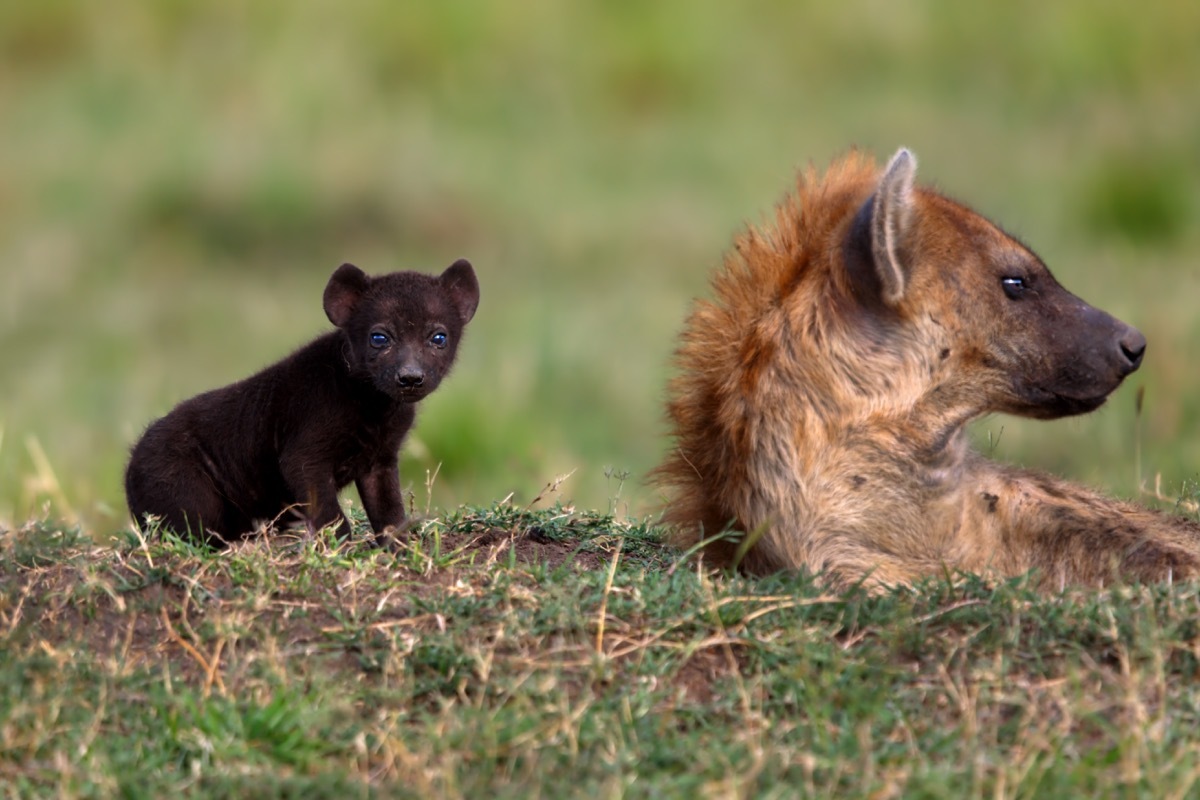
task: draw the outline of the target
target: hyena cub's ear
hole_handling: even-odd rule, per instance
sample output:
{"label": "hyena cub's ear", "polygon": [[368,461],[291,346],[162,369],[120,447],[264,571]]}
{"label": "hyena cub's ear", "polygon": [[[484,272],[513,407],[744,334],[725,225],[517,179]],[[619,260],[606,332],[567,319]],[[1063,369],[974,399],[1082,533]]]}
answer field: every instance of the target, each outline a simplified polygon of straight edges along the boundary
{"label": "hyena cub's ear", "polygon": [[459,259],[446,269],[439,278],[444,288],[450,296],[452,303],[459,314],[462,324],[469,322],[475,313],[479,302],[480,288],[471,264],[466,259]]}
{"label": "hyena cub's ear", "polygon": [[370,280],[367,275],[353,264],[345,263],[334,272],[327,285],[323,297],[324,309],[329,319],[336,327],[341,328],[349,321]]}
{"label": "hyena cub's ear", "polygon": [[900,257],[901,243],[905,240],[911,218],[913,181],[916,169],[916,158],[907,148],[900,148],[887,165],[872,201],[870,230],[873,261],[881,284],[882,298],[888,305],[895,305],[904,296],[906,276]]}

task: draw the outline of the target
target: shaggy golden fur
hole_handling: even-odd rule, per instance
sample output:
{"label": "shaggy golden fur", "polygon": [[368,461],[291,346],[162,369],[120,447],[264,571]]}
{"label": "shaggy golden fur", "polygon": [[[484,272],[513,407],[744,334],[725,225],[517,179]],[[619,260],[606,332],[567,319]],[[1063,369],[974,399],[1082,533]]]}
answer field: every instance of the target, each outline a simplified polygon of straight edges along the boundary
{"label": "shaggy golden fur", "polygon": [[[811,169],[799,176],[797,190],[780,204],[771,223],[744,231],[712,280],[714,300],[697,302],[681,336],[667,407],[676,443],[653,476],[668,496],[665,518],[685,549],[728,529],[747,533],[753,543],[739,565],[752,574],[799,568],[825,574],[834,584],[900,585],[949,570],[1008,576],[1034,571],[1043,587],[1102,583],[1117,578],[1148,581],[1196,575],[1200,563],[1200,525],[1110,498],[1056,478],[991,462],[968,449],[966,423],[992,411],[1049,419],[1093,410],[1140,362],[1146,342],[1138,332],[1064,290],[1032,251],[968,208],[913,183],[916,159],[902,149],[882,171],[867,157],[854,152],[820,176]],[[708,561],[732,563],[740,541],[727,535],[705,547]]]}

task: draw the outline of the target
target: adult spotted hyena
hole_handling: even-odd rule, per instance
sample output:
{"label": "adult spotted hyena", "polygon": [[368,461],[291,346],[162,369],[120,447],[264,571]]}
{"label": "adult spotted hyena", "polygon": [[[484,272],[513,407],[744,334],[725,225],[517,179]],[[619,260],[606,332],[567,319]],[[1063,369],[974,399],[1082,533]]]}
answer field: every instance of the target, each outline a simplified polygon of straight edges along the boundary
{"label": "adult spotted hyena", "polygon": [[[801,568],[823,573],[835,583],[902,584],[949,569],[996,575],[1034,574],[1044,587],[1101,583],[1119,577],[1146,581],[1196,575],[1200,566],[1200,525],[1110,498],[1053,477],[992,462],[969,450],[965,425],[990,411],[1047,419],[1093,411],[1140,364],[1146,343],[1141,333],[1065,291],[1034,252],[973,211],[926,188],[914,187],[915,158],[902,148],[881,173],[867,157],[853,154],[819,177],[811,170],[799,178],[797,192],[778,207],[773,223],[745,231],[713,280],[715,300],[696,304],[682,335],[667,407],[676,443],[654,476],[667,495],[666,521],[674,525],[681,545],[690,546],[731,527],[757,539],[740,564],[754,573]],[[708,558],[727,565],[739,546],[727,538],[708,545]]]}

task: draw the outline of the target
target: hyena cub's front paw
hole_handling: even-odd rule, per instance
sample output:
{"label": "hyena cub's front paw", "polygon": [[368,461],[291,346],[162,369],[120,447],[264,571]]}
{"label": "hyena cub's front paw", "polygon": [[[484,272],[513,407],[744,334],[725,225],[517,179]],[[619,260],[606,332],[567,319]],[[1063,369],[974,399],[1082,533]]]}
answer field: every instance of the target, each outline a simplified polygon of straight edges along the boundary
{"label": "hyena cub's front paw", "polygon": [[369,544],[378,549],[399,553],[407,548],[408,544],[414,539],[417,532],[429,517],[419,514],[408,517],[397,525],[389,525],[381,531],[373,534],[368,540]]}

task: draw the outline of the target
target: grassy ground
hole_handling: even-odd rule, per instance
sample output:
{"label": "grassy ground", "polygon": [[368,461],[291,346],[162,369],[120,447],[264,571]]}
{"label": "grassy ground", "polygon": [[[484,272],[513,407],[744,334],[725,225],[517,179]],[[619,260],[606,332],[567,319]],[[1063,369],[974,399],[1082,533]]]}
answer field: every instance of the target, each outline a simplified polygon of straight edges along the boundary
{"label": "grassy ground", "polygon": [[1195,475],[1200,459],[1200,374],[1192,366],[1199,344],[1200,105],[1195,102],[1200,12],[1194,4],[1071,0],[1054,4],[839,3],[551,2],[327,3],[201,1],[95,3],[49,0],[0,8],[0,488],[0,523],[18,525],[50,504],[52,516],[78,519],[103,535],[127,525],[119,477],[128,447],[149,421],[185,397],[244,376],[327,328],[319,298],[330,271],[347,259],[371,271],[442,267],[463,255],[476,263],[484,294],[455,375],[426,403],[404,470],[416,486],[441,463],[435,503],[486,502],[576,469],[566,489],[582,507],[602,507],[612,490],[612,470],[629,473],[625,496],[639,510],[655,502],[640,480],[662,451],[661,398],[672,342],[690,302],[744,220],[758,218],[789,187],[795,165],[826,162],[855,143],[884,157],[904,143],[921,157],[921,175],[989,213],[1040,251],[1069,288],[1143,328],[1150,342],[1146,365],[1104,412],[1052,425],[993,419],[979,433],[999,457],[1035,464],[1131,494],[1137,487],[1133,390],[1142,385],[1148,398],[1140,436],[1142,481],[1160,472],[1169,491]]}
{"label": "grassy ground", "polygon": [[881,596],[829,595],[804,576],[751,580],[708,573],[659,545],[656,531],[643,522],[556,505],[540,510],[498,504],[430,517],[395,556],[372,550],[360,541],[255,539],[216,555],[179,542],[126,536],[104,547],[71,528],[31,524],[0,541],[0,796],[511,797],[1130,797],[1185,798],[1200,793],[1200,588],[1193,584],[1038,597],[1017,581],[996,586],[963,576]]}

